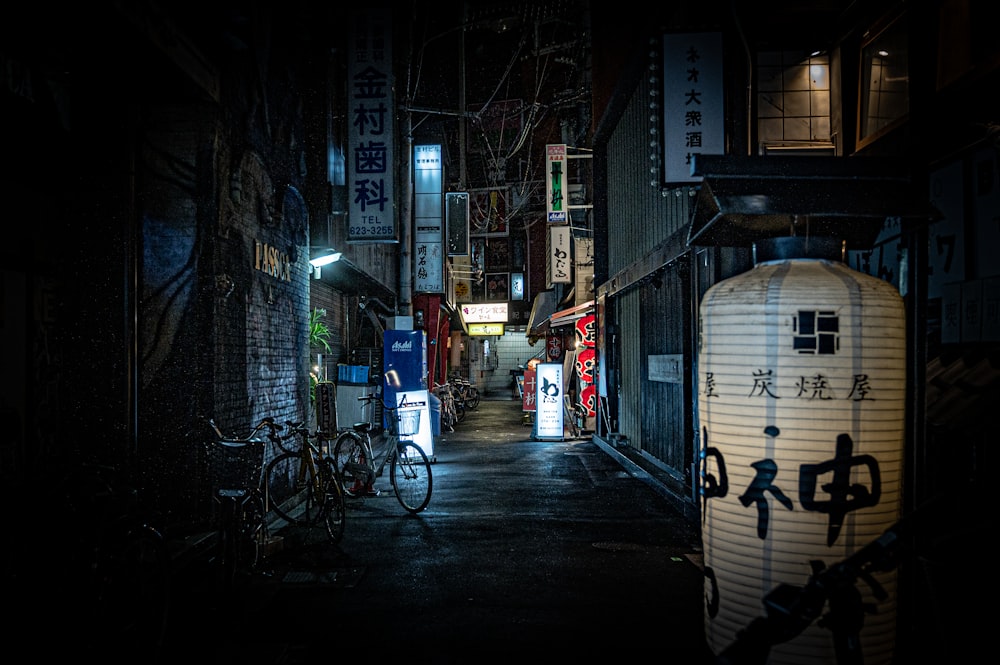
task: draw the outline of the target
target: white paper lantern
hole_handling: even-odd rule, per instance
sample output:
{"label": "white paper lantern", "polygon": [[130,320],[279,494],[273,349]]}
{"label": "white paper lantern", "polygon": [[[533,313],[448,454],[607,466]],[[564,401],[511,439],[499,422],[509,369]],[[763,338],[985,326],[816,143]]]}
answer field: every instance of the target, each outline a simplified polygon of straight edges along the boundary
{"label": "white paper lantern", "polygon": [[[698,405],[702,437],[703,540],[706,577],[705,632],[709,647],[718,654],[735,641],[738,632],[765,614],[762,599],[780,584],[805,585],[812,572],[811,559],[833,565],[881,535],[901,517],[905,391],[905,312],[901,297],[891,284],[850,269],[840,261],[840,242],[780,238],[780,242],[758,243],[758,263],[750,271],[718,283],[706,292],[700,308]],[[877,604],[877,614],[866,614],[860,637],[865,665],[890,664],[895,646],[896,576],[894,571],[875,576],[889,597],[878,602],[865,582],[857,584],[865,603]],[[796,638],[771,647],[769,663],[795,665],[837,665],[832,632],[814,623]],[[761,245],[783,257],[761,260]],[[828,258],[786,258],[792,255]]]}

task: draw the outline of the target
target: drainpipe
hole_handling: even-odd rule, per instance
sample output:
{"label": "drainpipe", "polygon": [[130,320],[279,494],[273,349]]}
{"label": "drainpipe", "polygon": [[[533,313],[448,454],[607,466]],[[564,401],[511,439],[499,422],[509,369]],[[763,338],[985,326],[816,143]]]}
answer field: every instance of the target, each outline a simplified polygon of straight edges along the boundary
{"label": "drainpipe", "polygon": [[403,169],[404,179],[403,195],[400,202],[400,261],[399,272],[400,296],[398,306],[399,315],[408,316],[412,315],[412,209],[413,187],[413,160],[412,115],[408,109],[404,114],[405,118],[403,149],[405,164]]}
{"label": "drainpipe", "polygon": [[747,144],[746,151],[748,156],[752,156],[754,153],[752,142],[752,131],[753,117],[752,113],[753,93],[753,64],[752,55],[742,25],[739,20],[739,18],[735,4],[735,0],[730,3],[734,22],[741,39],[745,52],[747,60],[746,110],[747,136]]}
{"label": "drainpipe", "polygon": [[[399,294],[397,306],[398,314],[402,316],[412,316],[412,238],[413,161],[412,113],[410,109],[410,101],[407,97],[404,101],[406,109],[403,115],[403,125],[402,129],[403,147],[402,153],[404,162],[401,169],[403,184],[399,210],[400,234]],[[407,62],[404,71],[409,71],[411,64],[414,20],[409,22],[409,36],[410,46],[407,50]],[[407,88],[406,95],[411,94]]]}

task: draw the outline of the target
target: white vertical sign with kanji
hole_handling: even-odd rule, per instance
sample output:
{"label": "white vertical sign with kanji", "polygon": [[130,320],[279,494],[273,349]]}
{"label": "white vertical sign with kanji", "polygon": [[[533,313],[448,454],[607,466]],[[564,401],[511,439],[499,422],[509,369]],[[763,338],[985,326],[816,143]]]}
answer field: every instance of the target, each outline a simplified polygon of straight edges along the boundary
{"label": "white vertical sign with kanji", "polygon": [[704,33],[668,33],[663,37],[663,174],[666,183],[682,183],[700,181],[702,177],[690,175],[693,154],[723,155],[725,150],[723,53],[721,32]]}
{"label": "white vertical sign with kanji", "polygon": [[391,18],[391,10],[367,7],[351,15],[351,30],[348,54],[348,136],[347,185],[349,208],[347,238],[349,242],[395,242],[397,238],[394,201],[394,127],[395,114]]}
{"label": "white vertical sign with kanji", "polygon": [[550,226],[549,231],[549,251],[547,259],[548,275],[548,287],[558,283],[571,283],[571,270],[572,266],[571,255],[571,234],[569,226]]}
{"label": "white vertical sign with kanji", "polygon": [[443,231],[444,221],[442,184],[443,176],[442,151],[441,144],[417,145],[413,147],[414,207],[413,288],[415,293],[444,293],[444,262]]}

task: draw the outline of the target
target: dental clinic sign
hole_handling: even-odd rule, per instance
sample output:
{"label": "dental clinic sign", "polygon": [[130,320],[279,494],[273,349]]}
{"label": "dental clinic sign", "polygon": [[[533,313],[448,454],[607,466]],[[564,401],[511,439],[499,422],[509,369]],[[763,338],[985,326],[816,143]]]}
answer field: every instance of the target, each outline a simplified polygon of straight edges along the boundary
{"label": "dental clinic sign", "polygon": [[350,39],[348,53],[348,153],[347,158],[348,242],[395,242],[397,238],[394,202],[394,79],[393,75],[391,14],[388,8],[366,7],[351,14]]}
{"label": "dental clinic sign", "polygon": [[668,33],[663,36],[663,85],[662,89],[663,109],[662,125],[663,147],[663,175],[666,183],[684,183],[701,181],[701,176],[691,176],[692,156],[696,154],[724,154],[724,114],[722,33],[709,32],[705,33]]}

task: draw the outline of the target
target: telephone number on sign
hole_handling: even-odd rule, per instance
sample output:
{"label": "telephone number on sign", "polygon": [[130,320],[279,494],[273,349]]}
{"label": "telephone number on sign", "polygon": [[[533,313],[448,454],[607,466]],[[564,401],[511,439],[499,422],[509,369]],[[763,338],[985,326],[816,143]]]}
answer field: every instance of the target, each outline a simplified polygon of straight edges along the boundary
{"label": "telephone number on sign", "polygon": [[393,232],[392,226],[353,226],[349,228],[349,235],[354,236],[391,236]]}

